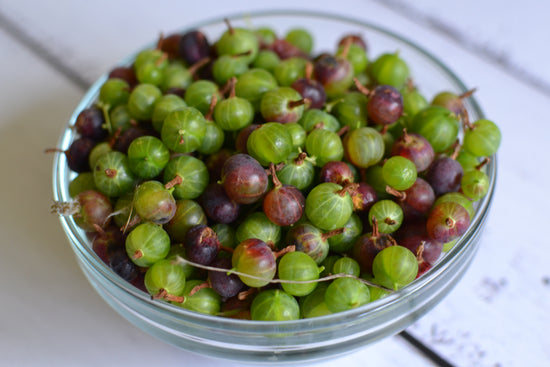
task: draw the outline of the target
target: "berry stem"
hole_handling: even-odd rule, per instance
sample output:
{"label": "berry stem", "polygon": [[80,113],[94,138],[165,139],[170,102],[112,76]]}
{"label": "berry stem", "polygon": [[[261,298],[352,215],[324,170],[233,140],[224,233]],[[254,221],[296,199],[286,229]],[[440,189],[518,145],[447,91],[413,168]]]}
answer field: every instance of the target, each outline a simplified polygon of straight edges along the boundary
{"label": "berry stem", "polygon": [[336,229],[335,229],[321,234],[321,238],[325,241],[329,238],[344,233],[346,229],[344,227]]}
{"label": "berry stem", "polygon": [[298,166],[302,165],[307,157],[307,153],[305,152],[300,152],[297,158],[295,158],[294,163],[294,164]]}
{"label": "berry stem", "polygon": [[164,289],[160,289],[160,291],[156,294],[151,297],[153,299],[163,299],[169,301],[175,302],[182,303],[186,300],[183,296],[177,296],[170,294]]}
{"label": "berry stem", "polygon": [[229,94],[228,98],[235,98],[236,94],[235,88],[236,86],[237,78],[234,76],[230,78],[228,82]]}
{"label": "berry stem", "polygon": [[459,100],[460,98],[461,100],[469,97],[475,92],[477,88],[472,88],[474,89],[471,89],[458,96]]}
{"label": "berry stem", "polygon": [[234,34],[234,30],[228,18],[224,18],[224,22],[226,23],[229,33],[232,35]]}
{"label": "berry stem", "polygon": [[362,93],[368,97],[370,97],[372,93],[372,91],[371,91],[360,83],[359,78],[358,80],[355,76],[353,80],[355,84],[355,85],[358,90],[358,91]]}
{"label": "berry stem", "polygon": [[188,70],[191,75],[195,75],[199,69],[206,65],[211,60],[210,57],[204,57],[196,62],[192,65],[190,66]]}
{"label": "berry stem", "polygon": [[289,109],[292,109],[306,104],[310,103],[310,100],[307,98],[302,98],[302,99],[295,101],[289,101],[287,105]]}
{"label": "berry stem", "polygon": [[346,125],[344,126],[340,129],[337,131],[337,135],[341,137],[347,133],[349,131],[350,127],[349,125]]}
{"label": "berry stem", "polygon": [[460,141],[457,139],[453,145],[453,152],[450,156],[451,159],[456,160],[460,152],[461,148]]}
{"label": "berry stem", "polygon": [[180,175],[176,175],[172,180],[168,181],[165,185],[165,189],[170,189],[182,183],[183,181],[182,177]]}
{"label": "berry stem", "polygon": [[423,260],[423,254],[425,247],[425,241],[421,241],[421,242],[418,248],[417,247],[416,256],[418,262],[422,262]]}
{"label": "berry stem", "polygon": [[155,49],[157,50],[161,50],[162,48],[163,43],[165,38],[164,39],[164,34],[161,32],[159,36],[159,38],[157,42],[156,47]]}
{"label": "berry stem", "polygon": [[269,171],[272,177],[272,180],[275,188],[278,188],[282,186],[282,184],[278,178],[276,174],[276,168],[272,161],[271,163],[270,161],[269,167]]}
{"label": "berry stem", "polygon": [[476,166],[475,167],[476,170],[480,170],[490,162],[490,157],[486,157]]}
{"label": "berry stem", "polygon": [[381,235],[379,233],[377,220],[375,216],[373,214],[372,219],[372,236],[370,237],[377,238]]}
{"label": "berry stem", "polygon": [[386,185],[385,191],[391,195],[392,195],[399,199],[400,200],[404,201],[406,198],[406,193],[402,191],[399,191],[395,189],[388,185]]}
{"label": "berry stem", "polygon": [[208,112],[204,115],[205,119],[209,121],[213,121],[213,115],[214,109],[217,103],[217,98],[216,93],[213,93],[211,99]]}
{"label": "berry stem", "polygon": [[347,58],[347,56],[353,40],[351,38],[347,38],[344,42],[344,43],[341,55],[343,58]]}
{"label": "berry stem", "polygon": [[305,65],[305,78],[309,80],[311,79],[313,71],[313,66],[312,62],[308,61],[307,61]]}
{"label": "berry stem", "polygon": [[346,193],[351,194],[349,195],[353,197],[356,193],[357,195],[357,190],[359,186],[359,184],[357,183],[346,183],[340,191],[339,189],[336,193],[342,197],[344,197]]}
{"label": "berry stem", "polygon": [[203,289],[207,288],[211,288],[210,282],[206,281],[202,283],[197,285],[198,286],[193,287],[189,293],[190,298],[192,296],[200,290]]}
{"label": "berry stem", "polygon": [[275,258],[278,258],[282,256],[287,253],[296,251],[295,250],[295,246],[294,245],[290,245],[286,247],[280,250],[281,251],[274,252]]}
{"label": "berry stem", "polygon": [[117,173],[117,171],[116,169],[108,168],[104,170],[106,177],[112,178],[116,177]]}
{"label": "berry stem", "polygon": [[133,253],[132,258],[133,259],[135,260],[140,258],[144,256],[143,252],[141,251],[143,250],[137,250]]}
{"label": "berry stem", "polygon": [[250,296],[257,292],[257,288],[249,288],[249,289],[239,292],[237,296],[238,300],[242,301],[247,299]]}

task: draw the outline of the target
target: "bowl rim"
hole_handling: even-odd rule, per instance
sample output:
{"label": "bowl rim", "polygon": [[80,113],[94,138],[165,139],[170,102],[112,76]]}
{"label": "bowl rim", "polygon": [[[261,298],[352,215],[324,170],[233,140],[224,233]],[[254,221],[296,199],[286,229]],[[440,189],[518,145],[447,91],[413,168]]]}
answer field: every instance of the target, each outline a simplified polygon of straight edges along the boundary
{"label": "bowl rim", "polygon": [[[310,329],[316,325],[323,327],[330,323],[338,324],[343,319],[353,319],[375,315],[390,305],[406,299],[431,283],[451,265],[473,246],[470,241],[486,220],[496,186],[497,170],[497,157],[493,154],[486,168],[486,172],[490,179],[490,185],[487,195],[477,202],[475,214],[466,232],[456,243],[436,264],[420,277],[404,287],[382,298],[353,309],[319,317],[286,321],[261,321],[237,319],[204,314],[187,310],[164,301],[152,300],[150,296],[118,276],[95,254],[85,233],[79,229],[71,217],[60,216],[59,219],[74,251],[80,252],[105,279],[126,293],[150,305],[153,309],[181,317],[186,320],[210,326],[214,325],[224,329],[246,328],[246,332],[254,330],[264,332],[271,330],[278,332],[285,328],[294,329],[305,325]],[[226,19],[235,21],[255,18],[285,16],[321,18],[345,23],[372,30],[407,45],[439,67],[454,84],[464,92],[468,90],[460,78],[447,66],[443,62],[416,43],[392,31],[373,23],[348,16],[308,10],[265,10],[261,11],[235,13],[224,17],[213,17],[188,25],[177,30],[183,32],[222,22]],[[70,127],[82,109],[91,106],[98,96],[100,88],[108,77],[108,71],[97,79],[85,93],[65,125],[58,141],[58,147],[63,150],[67,149],[76,134]],[[55,201],[69,201],[67,178],[71,173],[67,166],[65,155],[59,153],[53,161],[53,197]],[[467,103],[480,119],[486,117],[473,95],[468,99]],[[127,65],[135,58],[137,52],[151,46],[151,42],[144,47],[118,62],[113,67]]]}

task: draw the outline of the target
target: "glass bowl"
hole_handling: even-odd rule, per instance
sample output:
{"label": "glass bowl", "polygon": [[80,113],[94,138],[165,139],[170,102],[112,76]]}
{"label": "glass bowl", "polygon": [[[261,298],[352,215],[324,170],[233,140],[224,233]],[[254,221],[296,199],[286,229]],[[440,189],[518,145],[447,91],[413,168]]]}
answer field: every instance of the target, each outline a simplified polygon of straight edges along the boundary
{"label": "glass bowl", "polygon": [[[348,311],[316,318],[282,322],[264,322],[224,318],[192,312],[159,300],[152,300],[150,296],[125,281],[113,272],[93,251],[86,233],[79,229],[71,217],[60,216],[60,221],[83,272],[100,296],[125,318],[146,332],[183,349],[204,355],[231,360],[258,362],[286,362],[309,361],[338,356],[402,331],[425,314],[446,296],[462,277],[478,248],[480,238],[491,204],[496,178],[496,160],[493,156],[486,168],[490,181],[489,193],[478,202],[476,213],[468,230],[458,241],[430,270],[407,286],[383,298]],[[282,34],[291,27],[301,26],[306,28],[315,36],[315,52],[333,51],[339,37],[347,33],[361,34],[367,39],[371,59],[382,53],[398,51],[407,62],[419,90],[429,99],[437,92],[445,90],[460,94],[468,90],[458,77],[438,60],[412,42],[379,27],[362,21],[339,16],[308,12],[270,12],[227,16],[233,26],[259,27],[268,26]],[[71,128],[81,110],[90,106],[97,98],[99,89],[107,77],[106,73],[96,81],[76,108],[60,138],[58,147],[66,151],[77,133]],[[74,175],[67,166],[65,155],[61,154],[55,158],[53,169],[54,201],[70,201],[68,186]],[[199,29],[215,40],[226,28],[223,18],[183,27],[181,31]],[[483,114],[474,97],[470,97],[465,102],[472,121],[483,118]],[[128,65],[136,55],[132,55],[119,65]]]}

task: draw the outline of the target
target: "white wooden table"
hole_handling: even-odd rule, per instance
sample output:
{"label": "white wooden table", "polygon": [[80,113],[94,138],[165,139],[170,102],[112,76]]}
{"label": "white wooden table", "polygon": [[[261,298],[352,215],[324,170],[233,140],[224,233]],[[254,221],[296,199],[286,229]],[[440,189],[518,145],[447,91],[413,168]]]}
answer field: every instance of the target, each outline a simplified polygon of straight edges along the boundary
{"label": "white wooden table", "polygon": [[[51,203],[51,157],[43,155],[44,148],[55,146],[58,135],[87,86],[121,58],[148,42],[161,31],[180,28],[189,23],[230,13],[266,9],[268,2],[209,1],[207,13],[200,3],[177,1],[66,1],[0,0],[0,140],[2,177],[0,181],[0,231],[2,235],[0,257],[0,364],[8,366],[218,366],[220,362],[174,348],[138,330],[113,311],[92,289],[77,266],[56,217],[47,212]],[[358,18],[380,25],[412,39],[449,65],[467,84],[478,88],[476,95],[484,111],[499,125],[504,136],[500,151],[497,193],[479,251],[467,274],[446,299],[406,331],[452,366],[550,366],[550,243],[548,225],[550,167],[548,150],[549,144],[550,69],[548,65],[550,33],[550,3],[541,0],[501,1],[372,0],[307,1],[279,0],[270,4],[280,9],[305,9],[315,3],[317,9]],[[413,366],[444,365],[429,358],[401,336],[394,336],[337,360],[321,362],[317,366]]]}

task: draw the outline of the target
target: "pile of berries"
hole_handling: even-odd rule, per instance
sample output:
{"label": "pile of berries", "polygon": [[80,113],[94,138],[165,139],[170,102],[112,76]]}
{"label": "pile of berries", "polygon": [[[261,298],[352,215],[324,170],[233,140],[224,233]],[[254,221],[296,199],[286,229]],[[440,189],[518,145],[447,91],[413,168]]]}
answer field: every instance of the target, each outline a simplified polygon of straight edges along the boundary
{"label": "pile of berries", "polygon": [[55,202],[53,212],[72,216],[76,224],[89,234],[93,250],[114,272],[158,300],[198,312],[245,319],[278,321],[319,316],[356,308],[403,287],[427,271],[466,231],[474,215],[474,203],[486,195],[491,184],[484,167],[500,146],[501,133],[491,120],[470,121],[464,102],[474,91],[459,95],[445,90],[428,100],[416,87],[406,62],[396,51],[370,59],[366,39],[356,34],[343,35],[333,51],[313,55],[313,37],[306,29],[294,28],[281,37],[269,28],[234,28],[227,21],[227,30],[214,42],[198,29],[160,38],[156,47],[139,52],[131,65],[113,68],[93,105],[81,111],[73,126],[78,135],[65,153],[69,168],[76,173],[69,186],[72,202]]}

